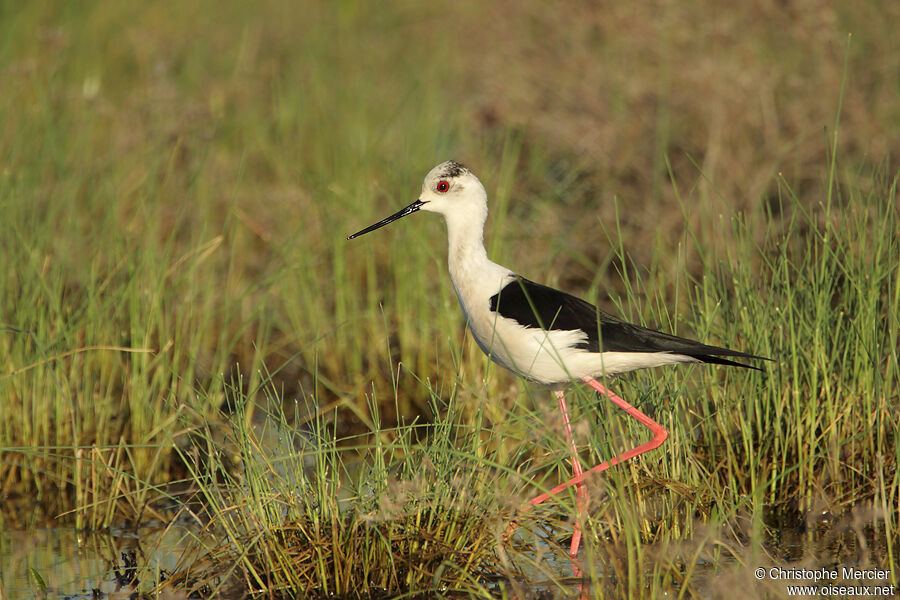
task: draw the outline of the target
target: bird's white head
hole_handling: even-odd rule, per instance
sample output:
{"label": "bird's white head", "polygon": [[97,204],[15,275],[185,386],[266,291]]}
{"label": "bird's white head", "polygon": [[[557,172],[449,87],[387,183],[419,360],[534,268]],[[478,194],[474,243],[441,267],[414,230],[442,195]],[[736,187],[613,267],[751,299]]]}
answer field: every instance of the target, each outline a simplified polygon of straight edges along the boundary
{"label": "bird's white head", "polygon": [[447,161],[436,166],[425,177],[419,199],[422,203],[421,210],[439,213],[447,217],[459,214],[477,215],[484,210],[486,214],[487,196],[485,189],[479,179],[468,169],[460,163],[453,161]]}
{"label": "bird's white head", "polygon": [[419,198],[414,202],[390,216],[348,237],[352,239],[384,226],[398,219],[420,210],[438,213],[444,216],[451,230],[456,226],[476,228],[480,231],[484,224],[487,214],[487,195],[485,189],[477,177],[459,162],[447,161],[436,166],[426,175]]}

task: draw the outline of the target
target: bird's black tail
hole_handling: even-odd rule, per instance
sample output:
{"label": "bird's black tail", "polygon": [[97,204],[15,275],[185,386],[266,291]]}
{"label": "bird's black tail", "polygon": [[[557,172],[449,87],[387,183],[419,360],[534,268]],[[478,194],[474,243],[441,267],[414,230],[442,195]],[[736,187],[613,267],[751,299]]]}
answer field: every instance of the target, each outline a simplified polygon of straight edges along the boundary
{"label": "bird's black tail", "polygon": [[[764,370],[755,366],[734,361],[711,354],[695,354],[683,352],[678,352],[696,359],[704,363],[740,367],[760,371]],[[752,359],[771,361],[773,360],[765,357],[741,353],[740,356]]]}

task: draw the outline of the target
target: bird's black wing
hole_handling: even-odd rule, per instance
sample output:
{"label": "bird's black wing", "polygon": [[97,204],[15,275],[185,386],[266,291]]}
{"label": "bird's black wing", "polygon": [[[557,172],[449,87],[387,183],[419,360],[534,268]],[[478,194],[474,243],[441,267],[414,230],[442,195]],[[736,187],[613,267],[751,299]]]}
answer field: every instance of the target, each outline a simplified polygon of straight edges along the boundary
{"label": "bird's black wing", "polygon": [[588,339],[575,346],[593,352],[665,352],[689,356],[703,362],[751,368],[757,368],[720,357],[725,356],[769,360],[763,357],[728,349],[704,344],[629,323],[598,309],[586,301],[556,289],[517,276],[490,299],[490,310],[515,321],[526,328],[540,328],[546,330],[582,330]]}

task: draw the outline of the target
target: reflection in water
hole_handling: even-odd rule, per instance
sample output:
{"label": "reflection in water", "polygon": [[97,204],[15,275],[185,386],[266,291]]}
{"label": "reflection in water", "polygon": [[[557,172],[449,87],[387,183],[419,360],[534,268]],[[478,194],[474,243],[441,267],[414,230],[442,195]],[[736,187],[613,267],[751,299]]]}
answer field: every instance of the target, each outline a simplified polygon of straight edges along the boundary
{"label": "reflection in water", "polygon": [[[150,591],[163,572],[173,573],[178,567],[192,564],[191,550],[197,548],[196,531],[183,526],[147,527],[137,531],[120,529],[102,533],[80,533],[71,528],[0,530],[0,600],[45,597],[52,600],[92,598],[93,589],[101,591],[105,600],[127,599],[133,590],[116,580],[128,577],[123,557],[133,552],[142,593]],[[674,558],[689,553],[696,561],[692,568],[692,589],[717,597],[722,589],[739,587],[750,569],[761,565],[800,566],[843,565],[886,568],[888,548],[880,531],[870,525],[881,518],[879,513],[862,514],[840,518],[810,515],[800,535],[797,521],[782,523],[782,527],[769,534],[774,543],[766,545],[764,556],[754,554],[754,548],[735,542],[730,546],[732,554],[714,558],[701,548],[713,539],[717,548],[724,538],[720,531],[700,535],[693,541],[645,545],[644,582],[637,580],[638,589],[652,589],[652,578],[669,571],[653,566],[663,555]],[[517,561],[524,577],[513,588],[527,592],[525,597],[572,598],[607,594],[614,595],[629,564],[626,558],[616,567],[617,543],[592,541],[593,552],[583,552],[574,566],[566,553],[567,537],[559,537],[560,529],[538,525],[535,530],[517,529],[513,537],[523,550]],[[775,597],[784,592],[781,582],[768,582]],[[684,567],[672,566],[679,573]],[[891,581],[880,581],[871,583],[887,584]]]}
{"label": "reflection in water", "polygon": [[149,590],[162,571],[172,571],[194,538],[186,528],[179,526],[164,528],[157,526],[131,530],[114,529],[108,532],[79,532],[71,528],[38,529],[19,531],[6,529],[0,532],[0,593],[5,599],[31,598],[45,596],[41,591],[45,585],[47,599],[91,597],[93,590],[98,589],[105,595],[127,597],[131,590],[121,585],[116,577],[117,570],[121,580],[127,576],[123,558],[133,552],[136,560],[138,577],[145,579],[142,590]]}

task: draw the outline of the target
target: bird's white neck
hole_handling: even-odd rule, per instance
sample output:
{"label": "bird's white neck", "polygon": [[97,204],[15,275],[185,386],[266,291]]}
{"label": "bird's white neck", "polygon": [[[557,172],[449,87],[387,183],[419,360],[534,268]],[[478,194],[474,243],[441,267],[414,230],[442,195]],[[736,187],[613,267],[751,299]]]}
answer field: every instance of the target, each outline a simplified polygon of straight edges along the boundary
{"label": "bird's white neck", "polygon": [[451,266],[455,263],[471,262],[475,263],[487,260],[487,252],[484,248],[484,217],[475,222],[471,218],[465,219],[460,218],[455,215],[446,215],[447,227],[447,239],[449,246],[449,258]]}
{"label": "bird's white neck", "polygon": [[509,274],[509,270],[489,260],[484,244],[483,230],[487,214],[486,210],[473,218],[472,213],[465,215],[445,215],[448,232],[448,263],[451,280],[465,312],[467,302],[483,292],[497,293],[495,289],[486,284],[495,278],[497,285]]}
{"label": "bird's white neck", "polygon": [[448,261],[451,275],[460,274],[463,270],[477,269],[488,261],[483,239],[483,231],[486,215],[486,210],[484,214],[474,215],[470,213],[462,215],[456,214],[449,214],[445,215],[448,233]]}

